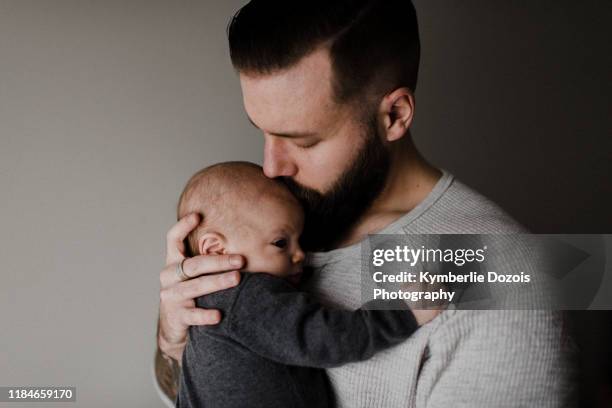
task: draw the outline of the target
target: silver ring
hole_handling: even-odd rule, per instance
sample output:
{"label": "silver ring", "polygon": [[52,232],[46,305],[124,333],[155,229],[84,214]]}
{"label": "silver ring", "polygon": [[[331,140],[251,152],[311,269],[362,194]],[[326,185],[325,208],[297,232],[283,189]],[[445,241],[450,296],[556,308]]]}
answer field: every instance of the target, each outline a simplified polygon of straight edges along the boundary
{"label": "silver ring", "polygon": [[176,273],[180,280],[183,281],[188,280],[191,278],[184,272],[183,267],[183,265],[186,259],[187,258],[185,258],[178,263],[177,264],[176,269]]}

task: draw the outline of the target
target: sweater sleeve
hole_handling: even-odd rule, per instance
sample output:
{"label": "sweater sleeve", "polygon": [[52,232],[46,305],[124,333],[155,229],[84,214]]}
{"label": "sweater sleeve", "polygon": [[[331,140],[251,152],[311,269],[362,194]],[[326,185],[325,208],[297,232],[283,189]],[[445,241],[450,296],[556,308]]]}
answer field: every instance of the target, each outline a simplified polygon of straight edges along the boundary
{"label": "sweater sleeve", "polygon": [[400,302],[385,306],[399,308],[400,305],[404,310],[368,310],[364,307],[355,311],[329,309],[323,306],[306,293],[298,291],[283,279],[260,273],[249,275],[241,284],[242,288],[237,296],[230,312],[228,324],[228,334],[236,341],[263,357],[283,364],[325,368],[367,359],[378,351],[396,344],[410,336],[418,327],[413,314],[404,303]]}

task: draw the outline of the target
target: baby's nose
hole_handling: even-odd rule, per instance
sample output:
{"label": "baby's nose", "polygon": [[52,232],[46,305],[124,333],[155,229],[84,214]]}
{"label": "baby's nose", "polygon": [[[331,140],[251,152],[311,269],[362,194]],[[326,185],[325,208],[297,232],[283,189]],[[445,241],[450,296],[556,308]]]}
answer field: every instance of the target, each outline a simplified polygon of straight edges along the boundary
{"label": "baby's nose", "polygon": [[294,253],[292,257],[292,262],[295,263],[299,263],[303,261],[305,257],[305,255],[301,248],[298,248]]}

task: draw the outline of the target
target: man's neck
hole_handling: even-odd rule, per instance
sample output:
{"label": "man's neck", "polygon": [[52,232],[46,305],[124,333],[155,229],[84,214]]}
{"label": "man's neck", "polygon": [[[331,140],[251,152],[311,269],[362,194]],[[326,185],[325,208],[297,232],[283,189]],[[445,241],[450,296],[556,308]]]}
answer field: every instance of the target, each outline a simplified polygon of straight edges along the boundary
{"label": "man's neck", "polygon": [[378,232],[414,208],[428,196],[442,175],[441,171],[426,162],[416,149],[411,138],[408,134],[393,151],[392,149],[391,165],[385,186],[380,194],[370,207],[360,218],[346,236],[336,247],[345,247],[356,243],[364,239],[366,235]]}

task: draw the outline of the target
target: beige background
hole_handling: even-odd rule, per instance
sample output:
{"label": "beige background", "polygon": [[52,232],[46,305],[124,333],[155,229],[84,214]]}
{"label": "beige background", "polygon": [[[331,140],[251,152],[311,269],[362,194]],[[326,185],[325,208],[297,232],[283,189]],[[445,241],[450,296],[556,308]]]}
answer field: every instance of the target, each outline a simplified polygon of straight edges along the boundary
{"label": "beige background", "polygon": [[[261,160],[262,138],[248,123],[242,109],[239,85],[229,61],[225,33],[226,22],[243,1],[0,0],[0,254],[2,283],[0,287],[0,385],[76,385],[79,407],[161,407],[150,378],[158,300],[158,274],[163,263],[165,231],[173,224],[175,201],[191,173],[206,165],[228,159]],[[604,2],[591,1],[590,9],[556,1],[514,2],[416,0],[420,18],[423,52],[414,135],[426,155],[497,201],[531,227],[542,232],[609,232],[604,210],[610,194],[606,140],[607,110],[603,95],[609,95],[609,58],[604,50]]]}

